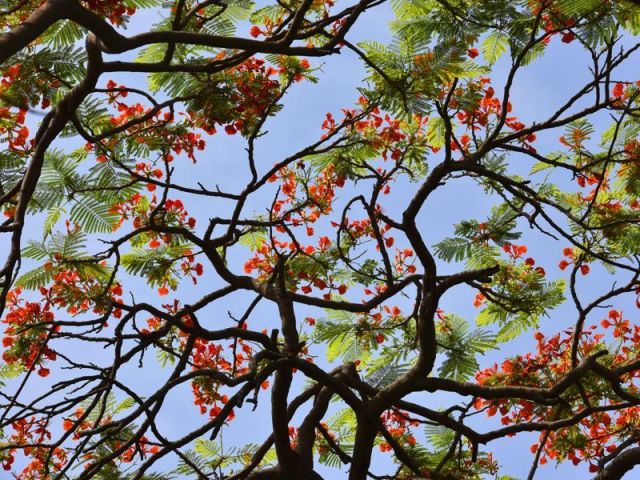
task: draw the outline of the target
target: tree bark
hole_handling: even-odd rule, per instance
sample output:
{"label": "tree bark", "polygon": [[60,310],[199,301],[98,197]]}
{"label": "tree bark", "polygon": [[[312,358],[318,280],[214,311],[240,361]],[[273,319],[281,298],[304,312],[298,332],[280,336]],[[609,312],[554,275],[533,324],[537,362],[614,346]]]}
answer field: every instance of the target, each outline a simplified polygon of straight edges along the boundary
{"label": "tree bark", "polygon": [[640,447],[634,447],[621,453],[614,459],[597,475],[592,480],[620,480],[630,471],[636,466],[640,464]]}

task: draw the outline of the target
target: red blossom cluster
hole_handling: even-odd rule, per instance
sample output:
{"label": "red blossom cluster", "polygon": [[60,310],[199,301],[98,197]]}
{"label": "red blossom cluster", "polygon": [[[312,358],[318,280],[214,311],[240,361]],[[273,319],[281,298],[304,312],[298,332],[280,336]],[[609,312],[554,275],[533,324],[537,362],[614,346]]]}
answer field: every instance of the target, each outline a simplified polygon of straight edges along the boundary
{"label": "red blossom cluster", "polygon": [[558,265],[561,270],[565,270],[568,266],[579,261],[579,269],[582,275],[587,275],[590,271],[590,266],[582,262],[584,261],[578,259],[578,255],[576,255],[574,248],[568,247],[563,249],[563,255],[566,259],[561,260]]}
{"label": "red blossom cluster", "polygon": [[77,408],[75,411],[63,419],[62,427],[64,431],[73,431],[73,439],[76,440],[80,439],[80,433],[84,430],[91,428],[91,423],[86,418],[86,413],[84,408]]}
{"label": "red blossom cluster", "polygon": [[[411,431],[411,427],[415,427],[420,426],[418,422],[411,419],[407,413],[399,410],[386,410],[381,416],[382,423],[386,429],[398,444],[412,446],[416,445],[417,441]],[[387,442],[382,442],[379,446],[380,451],[387,452],[392,450],[392,446]]]}
{"label": "red blossom cluster", "polygon": [[[619,337],[623,340],[632,340],[631,333],[632,331],[630,319],[623,319],[622,311],[611,309],[608,314],[608,318],[601,321],[602,327],[606,329],[614,326],[613,336],[617,338]],[[638,327],[636,326],[636,331],[638,331]]]}
{"label": "red blossom cluster", "polygon": [[[532,453],[544,449],[539,462],[544,465],[550,459],[559,461],[566,457],[575,464],[585,461],[590,463],[590,471],[594,472],[598,470],[597,461],[617,448],[618,436],[640,427],[640,409],[632,407],[610,412],[597,412],[582,419],[575,427],[549,432],[544,446],[537,443],[531,446]],[[548,337],[536,332],[537,352],[516,356],[479,372],[475,377],[479,384],[488,386],[509,385],[542,388],[551,386],[572,369],[571,350],[573,336],[571,330]],[[555,415],[553,406],[547,406],[525,399],[488,400],[477,397],[474,406],[478,410],[485,410],[489,417],[500,413],[503,426],[535,421],[547,421]],[[627,364],[637,358],[640,339],[640,327],[623,318],[622,312],[613,309],[600,324],[606,329],[613,328],[613,336],[623,342],[613,358],[611,366]],[[591,326],[581,333],[580,352],[583,358],[592,355],[601,348],[605,333],[596,333],[598,326]],[[591,405],[612,404],[613,400],[607,398],[594,378],[586,380],[582,387],[588,396]],[[627,376],[625,389],[631,393],[636,392],[637,388],[633,380],[639,375],[635,372]],[[578,400],[582,394],[574,388],[569,395]],[[540,435],[541,440],[545,440],[545,434]]]}
{"label": "red blossom cluster", "polygon": [[324,431],[324,435],[320,432],[320,428],[316,430],[316,442],[319,455],[326,454],[331,451],[331,447],[326,440],[325,435],[331,440],[334,442],[336,441],[336,434],[330,430],[328,425],[324,422],[320,422],[320,425]]}
{"label": "red blossom cluster", "polygon": [[[322,216],[332,212],[333,202],[336,196],[336,189],[344,186],[345,178],[335,172],[335,168],[332,163],[322,170],[311,180],[304,178],[291,168],[283,168],[269,178],[269,183],[280,181],[280,187],[283,197],[276,200],[273,205],[272,221],[280,219],[294,227],[305,225],[308,236],[313,236],[314,231],[311,225]],[[283,226],[278,226],[278,230],[281,234],[286,231]],[[301,196],[299,189],[304,189],[305,198]],[[290,210],[283,210],[287,206],[291,206]],[[304,198],[302,205],[300,198]]]}
{"label": "red blossom cluster", "polygon": [[[166,137],[172,149],[178,156],[184,152],[187,156],[190,159],[194,162],[196,161],[195,154],[196,150],[201,151],[205,150],[206,143],[204,139],[202,139],[200,134],[189,131],[184,133],[171,133]],[[168,154],[164,157],[168,163],[173,160],[172,154]]]}
{"label": "red blossom cluster", "polygon": [[224,79],[224,87],[219,87],[224,99],[215,99],[202,106],[196,111],[188,111],[189,117],[195,126],[201,128],[210,134],[215,134],[217,125],[224,126],[225,133],[233,135],[239,132],[245,135],[250,133],[260,118],[267,114],[278,100],[282,86],[280,80],[274,78],[275,75],[292,76],[293,81],[299,81],[303,79],[303,73],[311,68],[309,62],[305,59],[283,58],[279,60],[281,64],[277,66],[267,64],[264,59],[253,57],[226,71]]}
{"label": "red blossom cluster", "polygon": [[2,344],[5,349],[2,355],[3,360],[8,364],[19,363],[27,369],[37,368],[37,374],[43,377],[49,376],[50,370],[44,366],[48,360],[55,361],[57,356],[56,352],[47,345],[51,330],[56,328],[54,324],[54,315],[51,302],[46,299],[42,302],[25,302],[20,298],[21,288],[16,288],[7,295],[8,312],[3,320],[7,327],[4,332]]}
{"label": "red blossom cluster", "polygon": [[[108,119],[112,128],[117,128],[132,125],[134,121],[139,120],[144,116],[144,121],[139,121],[125,131],[134,135],[138,144],[147,144],[156,150],[158,141],[158,129],[162,130],[161,136],[163,143],[161,160],[168,163],[172,162],[174,158],[171,151],[178,155],[184,153],[195,163],[195,152],[204,150],[206,143],[201,134],[190,131],[197,126],[191,115],[182,114],[183,120],[178,123],[173,111],[164,111],[156,106],[148,107],[139,102],[131,103],[126,103],[124,99],[128,98],[129,90],[124,85],[118,85],[114,80],[109,80],[106,85],[108,90],[108,103],[114,106],[119,114]],[[145,162],[140,162],[135,166],[138,173],[154,177],[157,169]],[[110,143],[103,140],[101,147],[102,152],[96,152],[98,162],[102,162],[107,160],[106,154],[113,145],[113,138]],[[96,148],[93,144],[89,143],[84,148],[90,152]]]}
{"label": "red blossom cluster", "polygon": [[[301,251],[307,255],[311,255],[315,253],[321,253],[327,250],[333,244],[327,236],[323,236],[318,239],[317,248],[312,245],[301,246],[294,242],[290,242],[274,240],[273,248],[266,240],[256,249],[254,254],[244,265],[244,269],[245,273],[250,274],[257,270],[258,278],[263,279],[267,278],[273,273],[279,257],[276,249],[288,250],[291,252]],[[344,283],[336,282],[330,277],[322,278],[318,276],[313,276],[304,271],[296,272],[289,270],[287,275],[304,283],[300,288],[303,293],[308,294],[315,288],[322,290],[330,290],[322,295],[327,299],[331,298],[331,292],[334,291],[341,295],[345,294],[348,288]]]}
{"label": "red blossom cluster", "polygon": [[[159,451],[159,447],[156,445],[151,445],[149,439],[143,435],[133,444],[127,448],[124,452],[119,458],[123,463],[129,463],[133,461],[135,455],[139,455],[142,460],[149,454],[154,455]],[[115,448],[118,449],[122,446],[115,442]]]}
{"label": "red blossom cluster", "polygon": [[572,17],[564,14],[561,5],[543,0],[529,0],[528,4],[532,15],[540,16],[542,27],[547,34],[542,41],[544,44],[548,44],[553,36],[560,34],[562,43],[569,44],[575,40],[576,35],[572,29],[576,24],[576,20]]}
{"label": "red blossom cluster", "polygon": [[504,252],[508,254],[511,259],[515,260],[521,258],[525,253],[526,255],[528,248],[524,245],[517,245],[510,243],[505,243],[502,248]]}
{"label": "red blossom cluster", "polygon": [[416,273],[415,259],[413,250],[409,248],[401,249],[397,249],[394,258],[394,269],[399,275],[412,274]]}
{"label": "red blossom cluster", "polygon": [[113,25],[121,25],[125,20],[127,16],[133,15],[136,11],[136,7],[132,6],[128,6],[126,1],[122,0],[82,0],[82,3],[89,9],[101,16],[108,19]]}
{"label": "red blossom cluster", "polygon": [[[21,155],[27,155],[33,146],[33,140],[29,141],[29,129],[23,124],[25,123],[27,110],[23,108],[2,107],[0,110],[0,135],[6,135],[8,147],[12,151]],[[15,64],[3,70],[0,82],[0,94],[3,94],[12,87],[13,84],[21,78],[21,64]]]}
{"label": "red blossom cluster", "polygon": [[[252,354],[252,347],[248,344],[239,339],[237,345],[241,352],[233,351],[233,357],[230,361],[225,358],[223,345],[215,344],[200,339],[195,342],[192,357],[193,369],[200,371],[206,369],[216,371],[234,373],[240,375],[248,371],[248,362]],[[209,413],[212,418],[220,414],[222,408],[228,401],[228,395],[219,392],[220,384],[212,378],[206,377],[199,377],[191,383],[194,400],[194,404],[199,407],[201,414]],[[226,419],[230,420],[234,419],[233,410]]]}
{"label": "red blossom cluster", "polygon": [[[169,199],[164,201],[163,208],[158,210],[158,198],[154,195],[149,199],[140,193],[136,193],[122,202],[112,205],[110,211],[121,218],[116,228],[120,227],[126,220],[131,219],[133,224],[134,228],[141,229],[148,225],[150,221],[166,225],[186,227],[192,229],[196,227],[196,219],[190,216],[186,210],[182,201]],[[163,234],[152,237],[161,239],[167,244],[172,244],[172,234]],[[160,245],[154,244],[154,248]],[[153,215],[152,219],[149,218]]]}
{"label": "red blossom cluster", "polygon": [[[67,461],[67,453],[63,448],[57,447],[50,449],[45,446],[52,437],[45,420],[34,417],[18,419],[10,425],[13,431],[8,440],[10,445],[31,445],[20,450],[29,460],[22,470],[14,475],[16,480],[48,480],[53,477],[53,473],[62,469]],[[2,468],[7,471],[12,469],[17,449],[11,448],[2,452]],[[44,475],[45,466],[48,466],[50,474]]]}
{"label": "red blossom cluster", "polygon": [[637,93],[637,89],[640,88],[640,80],[634,82],[616,82],[613,87],[611,91],[611,98],[613,102],[616,106],[621,106],[623,102],[635,97]]}

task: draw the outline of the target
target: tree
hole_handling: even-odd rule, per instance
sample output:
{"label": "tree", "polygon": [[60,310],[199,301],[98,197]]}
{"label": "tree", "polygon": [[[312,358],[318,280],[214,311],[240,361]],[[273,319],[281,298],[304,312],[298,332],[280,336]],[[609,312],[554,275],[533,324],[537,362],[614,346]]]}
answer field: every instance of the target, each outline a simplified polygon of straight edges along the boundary
{"label": "tree", "polygon": [[[351,32],[385,0],[285,0],[257,6],[249,0],[6,0],[1,8],[0,204],[6,219],[0,226],[5,261],[0,271],[0,314],[4,325],[0,401],[0,463],[18,479],[288,479],[328,478],[463,479],[502,478],[493,441],[514,436],[531,438],[532,465],[518,473],[530,479],[549,461],[586,466],[596,480],[619,479],[640,463],[640,323],[634,320],[640,307],[640,82],[625,68],[640,51],[640,11],[634,2],[602,0],[421,0],[393,0],[392,44],[351,41]],[[342,53],[360,61],[367,71],[354,105],[325,115],[315,142],[295,151],[283,144],[273,165],[258,148],[295,88],[312,94],[322,66],[317,59]],[[552,98],[535,98],[553,107],[545,117],[522,115],[513,99],[523,92],[522,74],[555,52],[569,56],[581,52],[588,79],[557,105]],[[243,142],[246,155],[235,173],[245,176],[239,189],[218,186],[228,173],[202,162],[231,140]],[[458,219],[433,201],[445,189],[473,190],[487,208],[482,217]],[[251,431],[221,438],[254,409],[270,427],[266,439]],[[453,232],[435,231],[427,213],[448,214]],[[168,432],[167,418],[180,416],[180,433]],[[145,11],[161,21],[147,29]],[[142,31],[127,36],[125,26]]]}

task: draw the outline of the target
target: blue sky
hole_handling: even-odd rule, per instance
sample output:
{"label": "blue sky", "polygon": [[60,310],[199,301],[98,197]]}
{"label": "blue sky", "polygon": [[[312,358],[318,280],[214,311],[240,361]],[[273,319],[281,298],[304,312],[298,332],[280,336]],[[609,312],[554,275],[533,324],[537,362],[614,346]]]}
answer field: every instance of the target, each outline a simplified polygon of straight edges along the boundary
{"label": "blue sky", "polygon": [[[284,110],[266,124],[268,134],[259,141],[257,155],[259,168],[264,171],[276,161],[316,140],[321,133],[320,126],[326,112],[338,114],[341,108],[352,106],[359,96],[357,90],[366,74],[359,60],[346,49],[342,54],[311,62],[319,68],[317,85],[299,84],[286,96]],[[526,124],[543,119],[588,80],[587,57],[576,44],[564,45],[555,37],[547,54],[517,75],[512,100],[515,114]],[[455,223],[466,218],[482,219],[495,202],[471,181],[463,179],[452,182],[436,192],[425,205],[419,218],[419,226],[429,244],[433,244],[451,234]],[[200,181],[210,187],[218,183],[222,189],[236,191],[244,185],[247,173],[243,140],[238,136],[230,137],[220,133],[210,139],[205,153],[200,155],[198,164],[175,177],[186,184]],[[244,407],[223,437],[224,444],[261,443],[271,430],[267,396],[262,394],[260,407],[251,414],[249,404]],[[190,426],[200,425],[203,420],[193,406],[190,392],[185,390],[171,394],[157,422],[169,437],[177,437]],[[503,468],[501,473],[525,478],[532,458],[529,447],[538,435],[521,435],[515,438],[498,441],[489,445]],[[350,41],[373,40],[385,43],[391,39],[387,25],[392,16],[389,6],[384,5],[364,14],[350,35]],[[560,274],[557,266],[564,244],[553,242],[537,233],[525,233],[530,255],[554,277]],[[227,310],[240,315],[252,297],[248,294],[239,294],[208,309],[211,319],[199,316],[207,328],[229,325]],[[153,359],[147,359],[144,369],[131,368],[123,372],[123,378],[141,390],[150,392],[169,372],[160,371]],[[473,293],[463,288],[443,298],[442,309],[472,319],[477,312],[472,305]],[[222,201],[203,200],[185,197],[184,201],[191,215],[203,219],[225,213],[230,206]],[[530,334],[524,336],[488,354],[481,363],[486,366],[507,356],[532,350],[535,344]],[[538,479],[577,479],[587,477],[585,468],[566,465],[556,470],[554,463],[541,468]],[[542,331],[551,333],[571,326],[575,316],[571,307],[562,306],[541,324]],[[605,289],[615,278],[596,267],[592,274],[581,281],[580,290],[587,297]],[[176,294],[185,304],[221,283],[212,275],[205,275],[197,287],[185,284]],[[401,211],[417,185],[407,184],[397,189],[385,200],[390,213]],[[277,328],[277,317],[272,307],[264,304],[255,311],[256,327]],[[414,396],[414,400],[429,406],[447,405],[457,400],[448,395],[421,394]],[[164,303],[138,279],[130,285],[137,299]],[[559,131],[541,137],[535,145],[541,152],[557,150]],[[144,29],[155,20],[155,12],[141,12],[130,27],[129,33]],[[491,75],[494,85],[501,86],[509,67],[507,58],[502,58]],[[254,197],[245,210],[247,217],[252,211],[263,213],[270,194]],[[392,472],[387,456],[377,452],[372,467],[375,473]],[[89,351],[79,346],[74,354],[105,361],[110,357],[108,352]],[[114,80],[133,86],[144,86],[143,76],[113,76]],[[528,159],[513,157],[514,171],[527,172],[532,164]],[[238,250],[231,259],[239,271],[247,253]],[[480,431],[490,430],[496,422],[479,418],[476,422]],[[621,78],[636,80],[634,69],[619,72]],[[301,319],[308,314],[322,315],[300,307],[298,314]],[[606,118],[599,117],[596,124],[600,131],[606,126]],[[444,272],[458,270],[461,265],[444,267]],[[69,148],[67,141],[59,140],[56,147]],[[46,387],[33,385],[32,393]],[[36,239],[39,231],[28,232]],[[109,77],[103,76],[101,83],[105,84]],[[318,363],[324,366],[326,362],[319,358]]]}

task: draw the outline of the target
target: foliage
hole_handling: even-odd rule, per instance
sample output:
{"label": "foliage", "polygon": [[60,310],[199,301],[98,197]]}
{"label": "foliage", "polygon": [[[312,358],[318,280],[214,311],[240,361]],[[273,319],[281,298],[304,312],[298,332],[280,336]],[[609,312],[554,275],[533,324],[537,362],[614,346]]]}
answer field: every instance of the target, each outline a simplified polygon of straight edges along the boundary
{"label": "foliage", "polygon": [[[3,324],[0,375],[0,465],[19,480],[86,479],[251,479],[364,478],[510,479],[495,440],[533,434],[531,466],[515,474],[546,479],[548,462],[580,464],[601,480],[619,478],[637,463],[639,421],[640,291],[640,80],[628,76],[640,46],[640,8],[636,1],[568,0],[391,0],[390,42],[371,37],[354,44],[352,29],[380,11],[381,0],[287,0],[255,3],[250,0],[7,0],[0,9],[0,207],[6,219],[1,225],[0,316]],[[355,103],[325,114],[304,137],[264,146],[270,130],[291,126],[291,90],[301,90],[308,105],[324,108],[321,81],[339,52],[363,77]],[[550,71],[543,63],[554,56],[579,58],[585,74]],[[550,92],[549,75],[563,75],[574,93]],[[295,118],[295,133],[317,120],[307,111]],[[237,415],[256,423],[239,436]],[[538,77],[546,75],[533,93],[526,79]]]}

